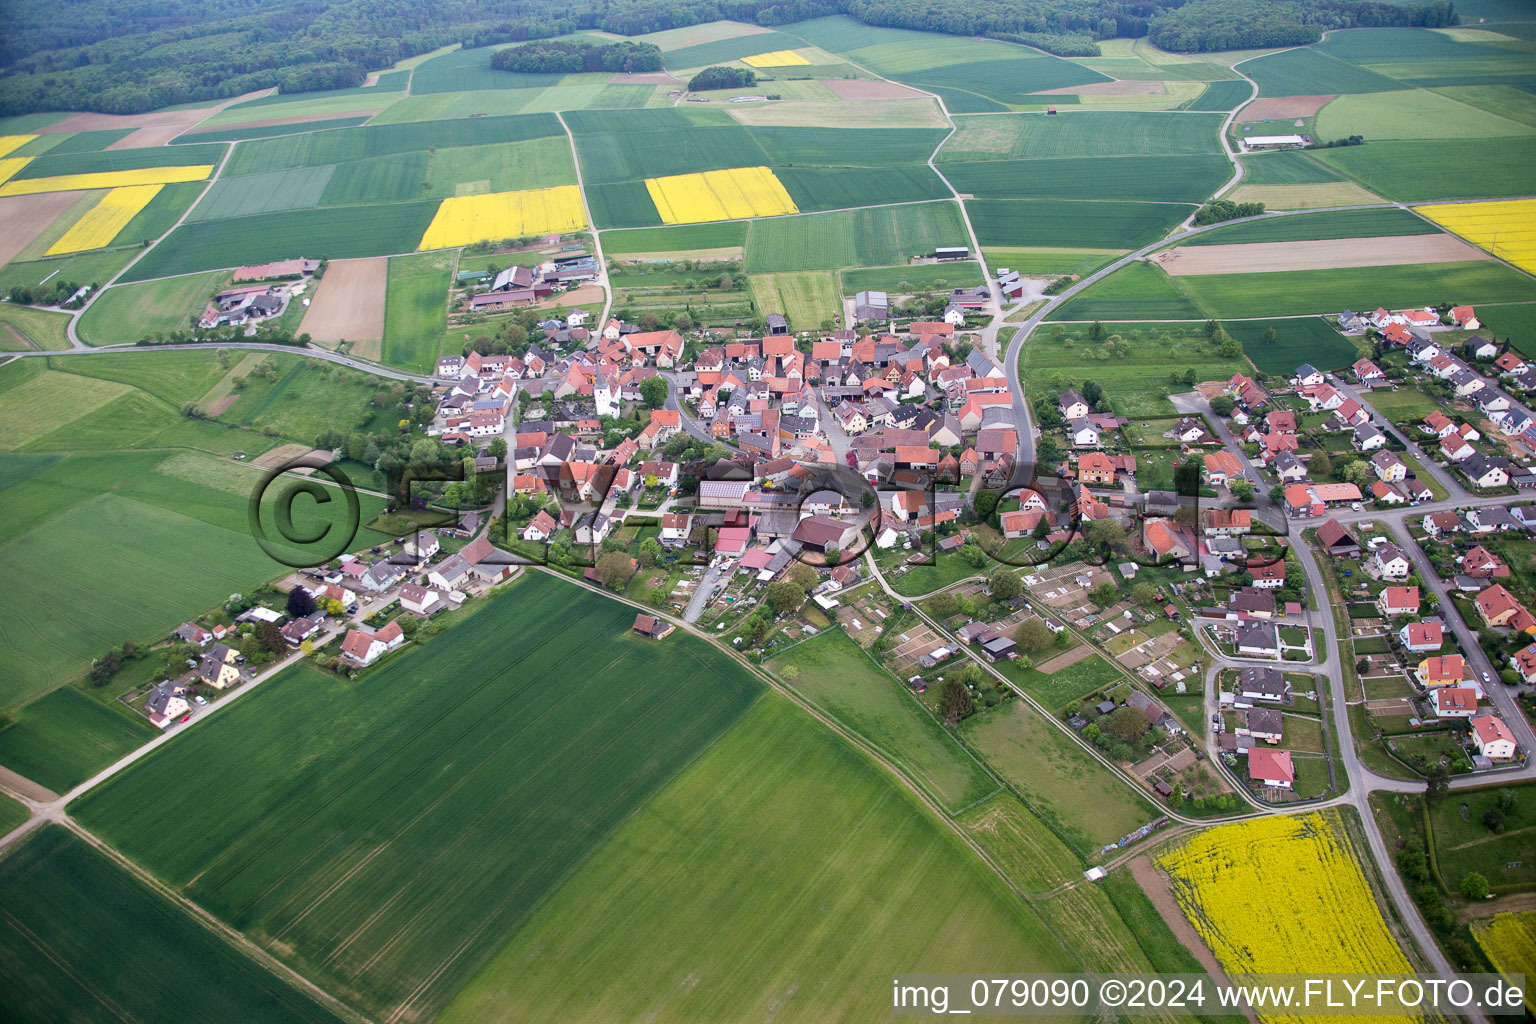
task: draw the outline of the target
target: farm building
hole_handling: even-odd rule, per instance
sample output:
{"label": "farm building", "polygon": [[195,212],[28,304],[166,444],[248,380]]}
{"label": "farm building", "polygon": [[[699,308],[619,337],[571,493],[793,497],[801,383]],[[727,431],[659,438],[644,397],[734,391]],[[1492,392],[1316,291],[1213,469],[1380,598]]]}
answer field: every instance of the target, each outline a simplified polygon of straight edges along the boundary
{"label": "farm building", "polygon": [[1252,136],[1241,141],[1245,150],[1270,150],[1296,148],[1302,148],[1309,144],[1307,136],[1291,134],[1292,135],[1262,136]]}

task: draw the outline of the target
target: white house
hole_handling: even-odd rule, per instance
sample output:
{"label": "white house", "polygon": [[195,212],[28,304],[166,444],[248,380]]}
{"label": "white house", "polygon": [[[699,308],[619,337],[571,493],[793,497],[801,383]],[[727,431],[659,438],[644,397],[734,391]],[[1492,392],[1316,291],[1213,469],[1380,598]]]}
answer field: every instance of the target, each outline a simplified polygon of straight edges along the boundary
{"label": "white house", "polygon": [[402,609],[420,615],[428,615],[443,603],[439,593],[435,590],[408,583],[402,585],[399,591],[399,601]]}
{"label": "white house", "polygon": [[343,656],[349,661],[360,666],[367,666],[388,651],[398,648],[404,641],[404,635],[397,621],[392,621],[372,634],[355,629],[349,630],[342,646]]}
{"label": "white house", "polygon": [[1479,753],[1493,761],[1504,761],[1513,759],[1517,750],[1515,738],[1508,726],[1496,716],[1489,713],[1471,718],[1471,723],[1474,743]]}
{"label": "white house", "polygon": [[1097,447],[1099,443],[1099,431],[1092,423],[1085,419],[1076,419],[1069,424],[1068,433],[1074,447]]}
{"label": "white house", "polygon": [[1381,579],[1405,579],[1411,574],[1411,565],[1407,557],[1397,545],[1389,542],[1379,546],[1372,557],[1372,564]]}

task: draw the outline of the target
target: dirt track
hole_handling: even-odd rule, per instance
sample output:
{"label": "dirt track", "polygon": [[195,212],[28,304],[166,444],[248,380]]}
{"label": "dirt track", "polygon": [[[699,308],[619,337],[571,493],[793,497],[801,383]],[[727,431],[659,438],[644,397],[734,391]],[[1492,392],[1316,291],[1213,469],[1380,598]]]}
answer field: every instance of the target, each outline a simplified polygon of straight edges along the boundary
{"label": "dirt track", "polygon": [[85,193],[79,191],[69,191],[0,198],[0,266],[9,262]]}
{"label": "dirt track", "polygon": [[1320,94],[1286,97],[1274,97],[1257,99],[1242,109],[1237,119],[1239,123],[1259,122],[1267,119],[1291,119],[1312,117],[1328,102],[1336,98],[1338,94]]}
{"label": "dirt track", "polygon": [[1377,238],[1362,238],[1176,247],[1158,254],[1154,258],[1170,276],[1273,272],[1300,270],[1463,262],[1489,259],[1488,254],[1452,236],[1439,234]]}
{"label": "dirt track", "polygon": [[388,262],[386,257],[334,261],[329,264],[301,324],[300,330],[319,343],[333,343],[345,340],[361,341],[382,338]]}

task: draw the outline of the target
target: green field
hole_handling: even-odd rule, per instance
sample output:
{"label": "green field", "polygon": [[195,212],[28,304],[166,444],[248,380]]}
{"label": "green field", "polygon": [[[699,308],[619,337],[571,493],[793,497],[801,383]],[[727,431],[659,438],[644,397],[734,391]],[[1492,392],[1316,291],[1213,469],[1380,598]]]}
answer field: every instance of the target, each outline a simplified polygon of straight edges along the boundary
{"label": "green field", "polygon": [[[1262,320],[1225,321],[1222,325],[1227,332],[1243,344],[1244,352],[1259,371],[1268,374],[1291,374],[1301,363],[1309,363],[1326,371],[1346,367],[1360,357],[1355,344],[1322,318],[1303,317],[1268,321]],[[1267,340],[1264,335],[1271,329],[1275,332],[1273,340]]]}
{"label": "green field", "polygon": [[1152,263],[1138,260],[1125,266],[1090,286],[1053,313],[1053,320],[1123,320],[1196,319],[1203,315],[1199,307],[1192,303],[1180,287],[1183,278],[1175,280]]}
{"label": "green field", "polygon": [[1179,243],[1183,245],[1200,245],[1414,235],[1442,233],[1439,227],[1404,208],[1386,208],[1303,214],[1247,222],[1205,232]]}
{"label": "green field", "polygon": [[942,165],[945,174],[958,191],[990,199],[1058,198],[1192,203],[1202,201],[1230,178],[1232,168],[1225,157],[1213,155],[1153,155],[1141,157],[1065,157],[1050,159],[1004,159],[950,162]]}
{"label": "green field", "polygon": [[1180,277],[1178,284],[1206,313],[1220,318],[1335,313],[1343,309],[1405,308],[1441,302],[1469,303],[1536,300],[1536,280],[1493,261],[1464,263]]}
{"label": "green field", "polygon": [[383,342],[383,363],[423,373],[433,372],[438,354],[438,346],[446,328],[446,304],[456,255],[450,251],[392,257],[389,262]]}
{"label": "green field", "polygon": [[1509,338],[1513,345],[1526,359],[1536,359],[1536,305],[1488,305],[1479,310],[1479,316],[1487,330],[1503,338]]}
{"label": "green field", "polygon": [[66,331],[69,318],[67,314],[38,309],[13,303],[0,304],[0,349],[11,350],[23,350],[31,348],[50,350],[67,349],[71,347]]}
{"label": "green field", "polygon": [[939,177],[927,166],[915,164],[902,166],[831,168],[798,166],[778,169],[775,173],[801,212],[807,212],[890,203],[903,203],[950,198],[952,194]]}
{"label": "green field", "polygon": [[[1252,90],[1247,82],[1237,80],[1212,82],[1196,99],[1185,104],[1181,109],[1200,111],[1229,111],[1248,100]],[[1177,68],[1178,64],[1171,67]]]}
{"label": "green field", "polygon": [[[7,292],[14,286],[35,286],[56,279],[100,286],[117,273],[137,254],[136,250],[120,248],[95,250],[70,255],[32,260],[15,260],[0,269],[0,292]],[[62,233],[62,229],[56,222],[45,235],[57,229]]]}
{"label": "green field", "polygon": [[1088,324],[1043,324],[1024,345],[1020,358],[1020,374],[1028,396],[1056,395],[1064,388],[1079,386],[1084,379],[1097,380],[1117,414],[1129,417],[1167,416],[1176,413],[1166,395],[1190,390],[1187,385],[1169,383],[1169,374],[1194,368],[1198,380],[1223,380],[1248,367],[1241,358],[1221,358],[1216,345],[1206,337],[1203,323],[1104,323],[1105,339],[1097,342],[1088,340]]}
{"label": "green field", "polygon": [[835,275],[827,272],[807,271],[753,275],[750,279],[751,293],[759,311],[764,314],[778,312],[788,317],[792,330],[814,330],[842,315],[842,307]]}
{"label": "green field", "polygon": [[367,206],[285,211],[182,225],[147,254],[123,279],[137,281],[297,257],[341,259],[389,255],[415,250],[439,205],[436,200]]}
{"label": "green field", "polygon": [[195,165],[217,165],[223,157],[226,146],[222,144],[207,144],[198,146],[152,147],[105,151],[91,151],[56,154],[51,152],[35,158],[15,173],[14,180],[170,166]]}
{"label": "green field", "polygon": [[67,685],[53,691],[15,712],[13,724],[0,731],[0,764],[61,795],[158,734],[152,725],[122,708],[102,703]]}
{"label": "green field", "polygon": [[1287,50],[1243,62],[1242,71],[1259,84],[1259,95],[1265,97],[1382,92],[1409,88],[1408,84],[1355,65],[1306,46]]}
{"label": "green field", "polygon": [[257,140],[287,135],[360,126],[369,119],[367,115],[352,117],[328,118],[306,122],[248,127],[217,128],[180,135],[172,143],[183,144],[205,142],[225,142]]}
{"label": "green field", "polygon": [[629,820],[483,969],[439,1018],[446,1024],[512,1019],[569,1021],[868,1020],[889,1014],[889,972],[871,971],[870,964],[921,964],[932,970],[1077,970],[1080,963],[969,849],[864,757],[775,695],[767,695],[674,782]]}
{"label": "green field", "polygon": [[970,116],[958,118],[958,130],[939,153],[941,162],[963,161],[1169,154],[1211,154],[1220,152],[1219,137],[1222,115],[1171,117],[1165,114],[1122,111],[1070,111],[1054,116],[1035,114]]}
{"label": "green field", "polygon": [[66,1020],[90,1024],[136,1020],[240,1021],[255,1024],[333,1024],[340,1019],[283,980],[60,826],[48,826],[30,837],[0,863],[0,959],[6,964],[6,1018],[18,1024],[46,1024]]}
{"label": "green field", "polygon": [[[115,845],[332,991],[378,1016],[431,1017],[611,832],[741,716],[762,687],[722,654],[683,634],[657,645],[630,633],[634,610],[535,572],[436,643],[393,660],[358,683],[344,683],[307,665],[295,669],[81,799],[71,811]],[[422,701],[442,680],[454,680],[451,700]],[[237,761],[242,771],[208,774],[196,766]],[[194,773],[199,785],[178,785]]]}
{"label": "green field", "polygon": [[959,263],[933,264],[843,271],[841,275],[844,294],[851,295],[864,290],[883,290],[900,294],[925,291],[940,291],[983,284],[980,267],[973,260]]}
{"label": "green field", "polygon": [[1339,181],[1343,178],[1338,172],[1323,164],[1307,153],[1297,150],[1284,150],[1266,153],[1262,152],[1245,154],[1240,159],[1245,172],[1241,184],[1246,185],[1316,184]]}
{"label": "green field", "polygon": [[27,821],[30,813],[25,806],[8,796],[0,795],[0,835],[4,835]]}
{"label": "green field", "polygon": [[1016,200],[970,200],[965,204],[982,246],[1035,246],[1134,249],[1158,240],[1195,211],[1192,205],[1132,202],[1098,202],[1020,199]]}
{"label": "green field", "polygon": [[188,329],[217,290],[227,281],[228,275],[221,270],[130,285],[116,285],[101,293],[80,318],[77,329],[81,339],[93,345],[132,343],[157,335]]}
{"label": "green field", "polygon": [[309,209],[318,206],[337,165],[328,164],[293,168],[233,177],[223,177],[212,185],[188,218],[188,223],[289,210]]}
{"label": "green field", "polygon": [[[158,638],[185,620],[287,570],[263,553],[249,534],[248,500],[262,476],[259,470],[195,453],[109,451],[115,419],[96,432],[78,431],[67,440],[100,454],[6,456],[0,491],[10,512],[0,536],[0,553],[18,581],[0,596],[0,660],[7,666],[0,678],[0,707],[11,707],[48,688],[83,673],[95,657],[128,639],[142,644]],[[133,393],[98,409],[122,417],[142,401],[161,417],[181,418],[146,395]],[[184,445],[201,445],[208,436],[249,437],[242,431],[204,422],[192,436],[172,438]],[[325,524],[314,512],[299,505],[300,530]],[[365,523],[383,503],[364,494],[361,503]],[[61,576],[94,581],[89,588],[55,586]],[[67,422],[42,437],[45,442],[74,425]],[[17,387],[4,393],[8,405],[18,396]]]}
{"label": "green field", "polygon": [[967,235],[954,202],[934,203],[771,218],[753,222],[747,239],[746,268],[753,273],[896,265],[918,255],[931,254],[936,246],[967,245]]}
{"label": "green field", "polygon": [[899,766],[952,814],[993,792],[998,784],[945,730],[906,689],[840,630],[828,630],[768,662],[768,667],[798,694],[871,744]]}
{"label": "green field", "polygon": [[1081,856],[1087,857],[1155,817],[1154,809],[1125,782],[1113,774],[1020,700],[1000,710],[968,719],[962,726],[962,735],[1004,779],[1020,792],[1028,806]]}
{"label": "green field", "polygon": [[279,137],[240,145],[224,170],[226,175],[244,175],[304,166],[317,166],[398,154],[423,153],[436,149],[518,142],[548,136],[564,135],[556,118],[548,114],[453,119],[444,121],[370,126]]}
{"label": "green field", "polygon": [[602,241],[605,253],[611,257],[637,253],[668,252],[686,252],[722,248],[740,247],[744,245],[748,226],[746,222],[724,222],[602,232]]}
{"label": "green field", "polygon": [[664,49],[665,64],[669,69],[682,70],[729,62],[744,57],[786,49],[794,49],[803,46],[802,41],[795,36],[777,32],[764,32],[739,35],[732,37],[675,49]]}
{"label": "green field", "polygon": [[1410,202],[1519,196],[1530,192],[1529,168],[1536,162],[1536,140],[1528,136],[1494,141],[1479,145],[1477,161],[1447,160],[1444,148],[1413,141],[1368,141],[1365,145],[1318,151],[1318,158],[1387,199]]}
{"label": "green field", "polygon": [[955,819],[958,825],[987,852],[1007,878],[1020,890],[1028,892],[1046,892],[1076,878],[1082,869],[1079,859],[1050,829],[1011,792],[1003,791],[978,804]]}
{"label": "green field", "polygon": [[1414,139],[1423,140],[1486,139],[1510,138],[1528,133],[1530,129],[1523,124],[1428,90],[1414,90],[1341,96],[1325,105],[1316,118],[1317,134],[1325,140],[1359,134],[1373,140]]}

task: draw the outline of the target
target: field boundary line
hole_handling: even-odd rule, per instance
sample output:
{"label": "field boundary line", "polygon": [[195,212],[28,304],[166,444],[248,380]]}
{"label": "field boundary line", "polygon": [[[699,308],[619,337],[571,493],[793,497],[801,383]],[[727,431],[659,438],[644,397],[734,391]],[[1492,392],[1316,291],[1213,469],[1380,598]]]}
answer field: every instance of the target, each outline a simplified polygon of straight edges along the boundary
{"label": "field boundary line", "polygon": [[264,950],[251,940],[163,882],[159,878],[68,817],[60,823],[159,895],[178,906],[199,924],[272,974],[287,982],[290,986],[310,994],[320,1003],[351,1024],[372,1024],[370,1019],[337,997]]}
{"label": "field boundary line", "polygon": [[577,586],[666,620],[729,655],[733,660],[862,753],[915,797],[990,868],[1002,883],[1022,901],[1028,903],[1027,894],[1012,881],[993,857],[954,821],[926,792],[877,750],[833,720],[788,688],[773,674],[745,659],[739,652],[677,618],[628,598],[543,566],[535,566],[539,570]]}

